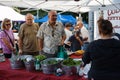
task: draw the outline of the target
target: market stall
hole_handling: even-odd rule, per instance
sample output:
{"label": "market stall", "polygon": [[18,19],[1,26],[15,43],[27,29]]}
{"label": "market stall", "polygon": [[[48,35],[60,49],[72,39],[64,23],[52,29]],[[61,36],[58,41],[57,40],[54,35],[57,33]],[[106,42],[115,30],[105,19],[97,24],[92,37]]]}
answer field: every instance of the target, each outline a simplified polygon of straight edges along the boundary
{"label": "market stall", "polygon": [[53,74],[43,74],[42,72],[38,71],[34,71],[30,72],[23,68],[24,69],[11,69],[10,62],[7,58],[5,62],[1,62],[0,65],[0,80],[87,80],[83,77],[81,77],[77,75],[68,76],[62,75],[64,76],[57,76]]}

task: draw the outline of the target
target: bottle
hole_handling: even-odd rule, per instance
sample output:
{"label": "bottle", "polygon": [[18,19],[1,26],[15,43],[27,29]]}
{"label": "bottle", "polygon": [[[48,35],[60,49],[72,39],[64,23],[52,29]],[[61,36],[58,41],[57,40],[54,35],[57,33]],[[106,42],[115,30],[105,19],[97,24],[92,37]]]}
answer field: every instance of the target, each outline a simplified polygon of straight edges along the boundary
{"label": "bottle", "polygon": [[1,47],[0,49],[0,62],[1,62],[5,61],[5,57],[3,53],[3,49]]}
{"label": "bottle", "polygon": [[38,58],[35,62],[35,68],[36,70],[40,70],[40,62]]}

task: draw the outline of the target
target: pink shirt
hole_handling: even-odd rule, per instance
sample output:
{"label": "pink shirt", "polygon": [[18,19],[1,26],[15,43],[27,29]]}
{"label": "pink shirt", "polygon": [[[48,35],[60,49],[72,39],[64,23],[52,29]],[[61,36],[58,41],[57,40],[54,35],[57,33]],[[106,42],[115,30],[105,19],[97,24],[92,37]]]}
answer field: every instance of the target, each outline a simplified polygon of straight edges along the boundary
{"label": "pink shirt", "polygon": [[[9,41],[10,44],[12,46],[11,42],[10,41],[9,37],[11,38],[12,41],[14,41],[14,36],[12,30],[5,30],[6,31],[6,33],[4,31],[0,31],[0,48],[3,48],[3,53],[6,53],[9,54],[13,52],[5,45],[5,43],[2,41],[2,38],[6,38]],[[8,33],[6,34],[6,33]],[[9,37],[8,36],[9,35]],[[7,35],[8,34],[8,35]]]}

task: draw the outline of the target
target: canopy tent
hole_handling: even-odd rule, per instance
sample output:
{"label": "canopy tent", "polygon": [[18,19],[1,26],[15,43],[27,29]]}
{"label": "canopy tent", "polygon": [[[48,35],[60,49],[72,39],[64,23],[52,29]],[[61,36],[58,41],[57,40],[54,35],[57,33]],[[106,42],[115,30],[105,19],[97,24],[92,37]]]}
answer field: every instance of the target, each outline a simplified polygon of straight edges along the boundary
{"label": "canopy tent", "polygon": [[[50,10],[58,10],[64,12],[68,11],[78,13],[82,13],[86,12],[93,13],[95,11],[110,10],[111,10],[115,9],[120,10],[120,0],[81,0],[77,1],[73,0],[0,0],[0,5],[8,6],[13,7],[17,7],[28,8],[24,10],[21,11],[39,10],[40,9],[47,11]],[[91,22],[89,18],[89,25],[92,24],[94,24],[94,20],[93,22],[91,18]],[[92,26],[95,26],[93,25],[89,26],[92,27],[91,30],[92,28],[91,33],[94,33],[92,32],[93,28],[92,30],[93,27]],[[89,16],[93,16],[95,15],[91,15]],[[99,14],[96,15],[99,16]],[[93,17],[92,17],[93,19],[95,18]]]}
{"label": "canopy tent", "polygon": [[[57,19],[57,21],[59,21],[63,23],[64,24],[68,22],[74,25],[76,23],[76,19],[71,15],[62,15],[58,14]],[[48,15],[46,15],[46,16],[40,19],[35,19],[35,22],[46,22],[48,19]]]}
{"label": "canopy tent", "polygon": [[77,1],[71,0],[0,0],[0,4],[3,5],[11,6],[28,8],[28,9],[25,10],[38,9],[49,10],[53,9],[51,10],[59,10],[65,12],[65,11],[78,12],[86,12],[91,11],[102,10],[111,9],[115,9],[120,7],[120,0],[81,0]]}
{"label": "canopy tent", "polygon": [[0,15],[0,21],[4,19],[4,18],[8,18],[12,20],[13,21],[25,21],[25,16],[18,13],[11,8],[6,6],[0,6],[0,12],[1,10]]}

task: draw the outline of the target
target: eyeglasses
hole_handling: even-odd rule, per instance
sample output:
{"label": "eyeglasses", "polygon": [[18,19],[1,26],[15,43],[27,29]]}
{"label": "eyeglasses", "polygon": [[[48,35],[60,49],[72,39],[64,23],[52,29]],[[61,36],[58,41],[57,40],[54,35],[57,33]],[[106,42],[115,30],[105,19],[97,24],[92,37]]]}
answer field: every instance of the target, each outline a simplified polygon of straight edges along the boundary
{"label": "eyeglasses", "polygon": [[11,26],[11,24],[4,24],[7,26]]}

